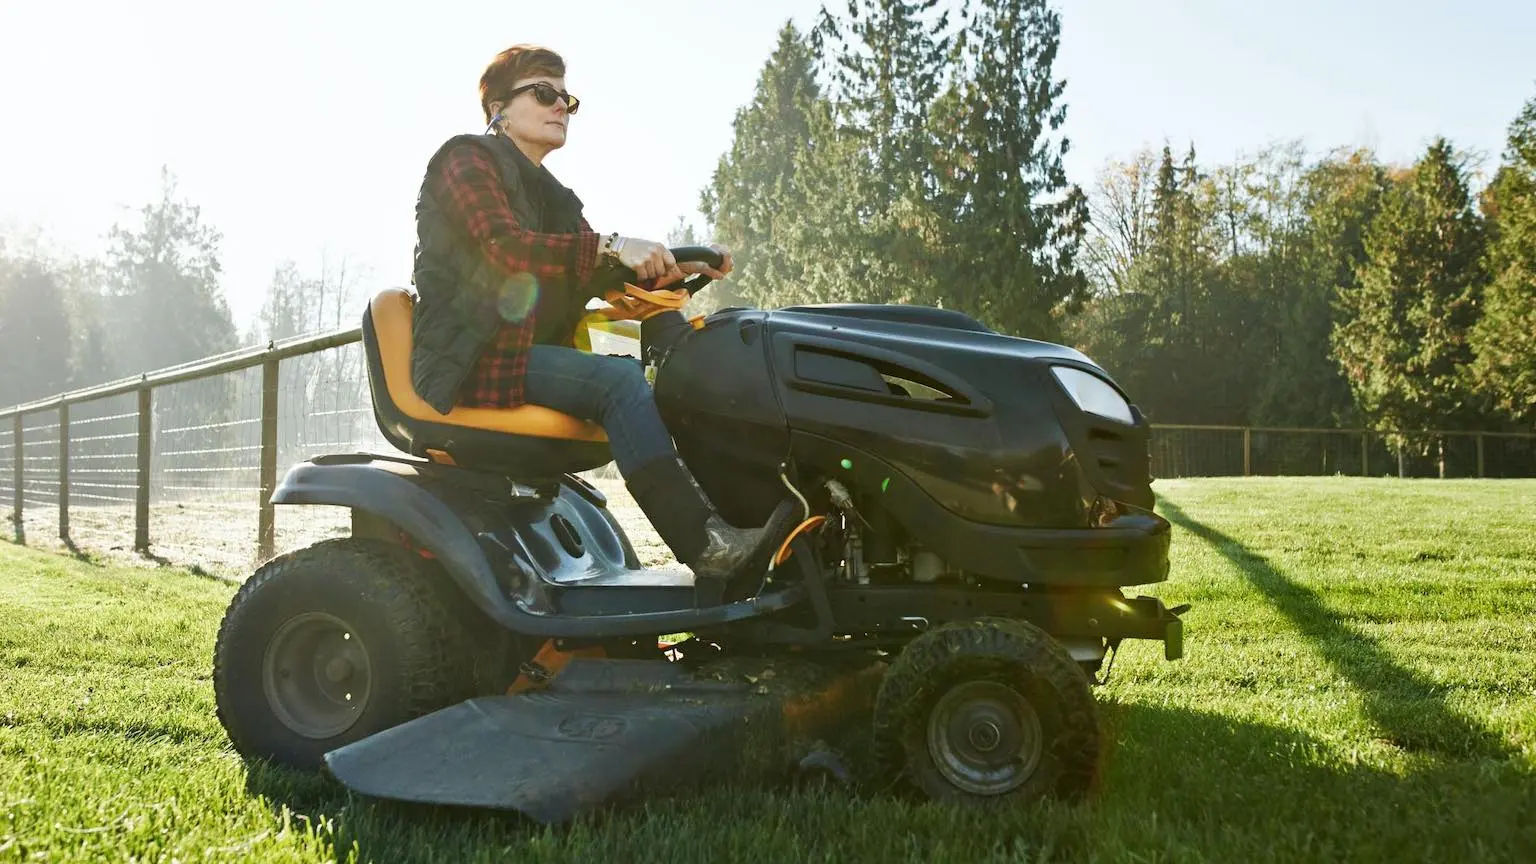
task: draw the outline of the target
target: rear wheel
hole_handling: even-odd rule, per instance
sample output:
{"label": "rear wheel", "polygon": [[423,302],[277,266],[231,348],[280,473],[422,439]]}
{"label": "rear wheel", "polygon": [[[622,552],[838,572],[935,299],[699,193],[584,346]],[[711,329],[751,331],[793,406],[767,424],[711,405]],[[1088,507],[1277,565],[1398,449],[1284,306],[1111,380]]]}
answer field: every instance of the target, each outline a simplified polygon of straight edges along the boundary
{"label": "rear wheel", "polygon": [[218,715],[237,750],[247,759],[263,759],[306,770],[321,766],[324,753],[473,695],[472,658],[464,637],[467,621],[457,620],[446,583],[418,557],[400,547],[378,541],[346,538],[324,542],[275,558],[256,571],[231,601],[219,632],[213,676]]}
{"label": "rear wheel", "polygon": [[889,669],[878,694],[874,711],[876,753],[885,768],[931,798],[980,805],[1026,803],[1049,796],[1071,799],[1088,792],[1097,774],[1100,736],[1095,703],[1086,676],[1063,646],[1027,621],[984,619],[946,624],[909,643]]}

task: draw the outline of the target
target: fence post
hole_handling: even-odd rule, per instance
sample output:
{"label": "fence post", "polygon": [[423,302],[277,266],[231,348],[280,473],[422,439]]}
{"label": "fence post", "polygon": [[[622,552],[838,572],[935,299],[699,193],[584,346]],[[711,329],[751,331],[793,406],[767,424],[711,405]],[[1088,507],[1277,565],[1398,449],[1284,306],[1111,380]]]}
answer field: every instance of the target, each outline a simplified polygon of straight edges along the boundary
{"label": "fence post", "polygon": [[69,522],[69,406],[68,402],[61,402],[59,409],[59,483],[58,504],[59,538],[68,542],[70,529]]}
{"label": "fence post", "polygon": [[135,550],[143,554],[149,552],[149,521],[152,415],[152,387],[145,385],[138,390],[137,475],[135,522]]}
{"label": "fence post", "polygon": [[1369,477],[1369,430],[1362,430],[1361,445],[1362,472],[1361,477]]}
{"label": "fence post", "polygon": [[23,456],[24,436],[23,415],[19,413],[14,417],[13,455],[13,490],[14,498],[13,515],[14,529],[18,542],[25,542],[23,507],[24,499],[23,485],[24,481],[24,463]]}
{"label": "fence post", "polygon": [[1243,443],[1244,453],[1243,457],[1244,463],[1244,476],[1251,476],[1251,429],[1246,427],[1243,430]]}
{"label": "fence post", "polygon": [[279,360],[275,355],[270,355],[263,360],[260,458],[259,465],[259,482],[260,492],[258,530],[258,559],[265,560],[273,555],[275,534],[275,513],[271,498],[275,490],[278,422]]}
{"label": "fence post", "polygon": [[1477,469],[1477,474],[1478,478],[1485,478],[1485,452],[1484,435],[1480,433],[1476,437]]}

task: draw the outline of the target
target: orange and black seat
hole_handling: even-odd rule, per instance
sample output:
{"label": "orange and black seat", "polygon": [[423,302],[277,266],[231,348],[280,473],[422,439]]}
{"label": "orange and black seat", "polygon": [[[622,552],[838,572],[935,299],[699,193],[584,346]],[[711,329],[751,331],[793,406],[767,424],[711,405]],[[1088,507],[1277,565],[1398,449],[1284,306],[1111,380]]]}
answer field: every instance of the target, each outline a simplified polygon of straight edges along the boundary
{"label": "orange and black seat", "polygon": [[416,392],[411,378],[412,322],[415,298],[405,289],[391,288],[376,294],[365,312],[362,328],[374,414],[384,436],[398,449],[416,456],[525,479],[540,479],[599,468],[613,459],[603,427],[542,406],[527,404],[508,409],[457,406],[447,415],[439,414]]}

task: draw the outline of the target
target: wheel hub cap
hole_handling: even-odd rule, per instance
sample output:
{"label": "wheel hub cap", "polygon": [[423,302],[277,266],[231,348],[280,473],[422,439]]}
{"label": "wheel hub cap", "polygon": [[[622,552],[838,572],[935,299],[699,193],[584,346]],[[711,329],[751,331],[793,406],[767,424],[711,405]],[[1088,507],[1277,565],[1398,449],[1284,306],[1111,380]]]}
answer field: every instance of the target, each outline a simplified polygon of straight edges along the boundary
{"label": "wheel hub cap", "polygon": [[336,657],[327,663],[325,670],[327,680],[333,683],[337,683],[347,680],[352,674],[354,670],[350,661],[343,657]]}
{"label": "wheel hub cap", "polygon": [[290,618],[278,629],[269,642],[263,658],[263,687],[269,705],[280,720],[295,733],[314,739],[331,738],[349,729],[366,708],[371,691],[371,669],[366,648],[342,619],[324,612],[308,612]]}
{"label": "wheel hub cap", "polygon": [[965,792],[981,795],[1005,794],[1026,782],[1038,765],[1043,752],[1043,736],[1038,715],[1026,699],[1012,687],[992,681],[970,681],[952,687],[936,704],[929,717],[927,742],[930,755],[941,774],[951,783]]}
{"label": "wheel hub cap", "polygon": [[1002,738],[1002,733],[997,724],[990,721],[984,721],[971,727],[969,734],[969,740],[972,747],[978,751],[989,752],[997,748]]}

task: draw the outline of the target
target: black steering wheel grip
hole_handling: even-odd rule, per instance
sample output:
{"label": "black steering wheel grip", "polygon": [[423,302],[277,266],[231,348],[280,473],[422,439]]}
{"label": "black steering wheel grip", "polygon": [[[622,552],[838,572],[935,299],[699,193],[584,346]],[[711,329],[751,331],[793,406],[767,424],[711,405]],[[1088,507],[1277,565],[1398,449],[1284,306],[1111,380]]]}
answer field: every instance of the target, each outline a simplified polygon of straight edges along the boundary
{"label": "black steering wheel grip", "polygon": [[[724,257],[709,246],[689,246],[673,247],[669,249],[677,263],[704,263],[717,270],[724,264]],[[687,278],[673,287],[679,288],[692,296],[712,282],[713,278],[701,273]],[[631,282],[639,281],[638,276],[633,269],[623,265],[618,265],[619,271]]]}

